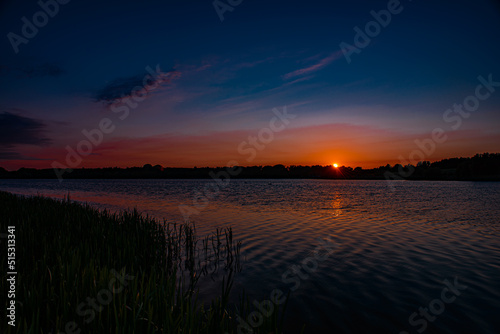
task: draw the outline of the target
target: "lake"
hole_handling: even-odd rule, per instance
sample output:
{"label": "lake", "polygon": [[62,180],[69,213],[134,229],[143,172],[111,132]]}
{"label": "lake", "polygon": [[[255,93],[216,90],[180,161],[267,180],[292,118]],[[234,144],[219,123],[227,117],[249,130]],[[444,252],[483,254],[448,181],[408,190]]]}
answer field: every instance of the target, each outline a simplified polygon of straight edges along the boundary
{"label": "lake", "polygon": [[198,235],[203,236],[219,227],[232,226],[235,238],[242,240],[243,271],[235,277],[234,293],[244,287],[251,298],[264,306],[276,288],[287,294],[292,289],[285,329],[287,333],[298,333],[302,323],[307,323],[306,333],[499,333],[500,326],[500,183],[480,182],[435,182],[339,180],[231,180],[221,188],[217,195],[207,199],[201,195],[207,188],[212,194],[216,189],[212,180],[66,180],[60,184],[57,180],[0,180],[0,190],[21,194],[41,194],[62,199],[68,192],[71,198],[114,211],[133,208],[160,219],[182,222],[184,218],[179,206],[192,213],[188,219],[196,224]]}

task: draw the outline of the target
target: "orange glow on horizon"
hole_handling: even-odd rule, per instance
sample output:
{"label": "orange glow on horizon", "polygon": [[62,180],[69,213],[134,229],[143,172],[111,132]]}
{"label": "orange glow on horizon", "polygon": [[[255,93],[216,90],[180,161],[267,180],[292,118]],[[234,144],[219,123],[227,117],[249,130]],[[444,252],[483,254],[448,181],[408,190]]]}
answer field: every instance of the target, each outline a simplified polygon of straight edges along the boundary
{"label": "orange glow on horizon", "polygon": [[[331,166],[337,170],[341,166],[369,169],[387,165],[417,163],[411,155],[415,148],[415,134],[401,134],[369,127],[345,124],[326,124],[322,125],[288,129],[269,143],[258,147],[250,144],[248,137],[250,132],[242,130],[210,133],[199,135],[176,135],[166,134],[141,137],[111,137],[94,147],[91,155],[81,156],[81,161],[74,157],[78,143],[83,139],[77,133],[76,138],[55,138],[53,144],[46,146],[25,146],[19,159],[5,160],[0,161],[0,166],[8,170],[17,170],[22,167],[27,168],[50,169],[54,161],[64,166],[75,168],[83,168],[128,167],[159,164],[165,167],[219,167],[236,162],[242,166],[274,165],[278,164],[310,166],[316,165]],[[446,145],[437,145],[434,154],[427,156],[421,150],[418,159],[433,161],[459,156],[471,156],[480,152],[497,151],[500,140],[500,134],[479,134],[471,138],[467,132],[450,132]],[[247,143],[239,149],[238,143]],[[340,162],[331,163],[333,157]],[[69,153],[68,145],[74,153]],[[22,157],[32,157],[29,161]]]}

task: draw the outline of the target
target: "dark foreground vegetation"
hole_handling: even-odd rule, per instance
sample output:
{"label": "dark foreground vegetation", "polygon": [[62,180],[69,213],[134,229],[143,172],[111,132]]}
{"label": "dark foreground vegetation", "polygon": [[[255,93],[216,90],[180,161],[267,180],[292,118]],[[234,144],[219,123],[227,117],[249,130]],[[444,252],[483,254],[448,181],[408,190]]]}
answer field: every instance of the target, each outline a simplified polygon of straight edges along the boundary
{"label": "dark foreground vegetation", "polygon": [[[241,244],[233,240],[232,229],[216,230],[212,236],[197,238],[193,226],[184,223],[179,225],[158,222],[142,216],[136,211],[116,214],[98,210],[66,199],[61,201],[40,197],[23,197],[0,191],[0,221],[2,252],[6,251],[8,226],[15,226],[15,263],[7,262],[8,256],[1,256],[2,277],[0,283],[3,310],[0,333],[238,333],[237,315],[246,320],[253,308],[247,299],[242,298],[234,304],[230,303],[230,294],[234,275],[241,271],[240,254]],[[220,295],[209,302],[197,300],[200,278],[208,275],[220,281]],[[281,333],[283,307],[264,320],[254,333]],[[12,291],[5,268],[17,271],[15,289],[15,327],[9,325],[7,292]]]}
{"label": "dark foreground vegetation", "polygon": [[217,178],[290,178],[302,179],[306,178],[341,179],[396,179],[419,180],[460,180],[473,181],[477,180],[492,181],[500,181],[500,153],[478,154],[471,158],[452,158],[434,162],[420,161],[416,165],[406,164],[387,165],[371,169],[356,168],[342,166],[337,168],[330,166],[299,166],[295,165],[253,166],[246,167],[238,166],[212,168],[208,167],[195,168],[169,168],[158,165],[147,164],[141,167],[117,168],[119,167],[101,168],[49,169],[39,169],[21,168],[16,171],[7,171],[0,167],[0,178],[27,179],[51,179],[55,178],[66,179],[190,179]]}

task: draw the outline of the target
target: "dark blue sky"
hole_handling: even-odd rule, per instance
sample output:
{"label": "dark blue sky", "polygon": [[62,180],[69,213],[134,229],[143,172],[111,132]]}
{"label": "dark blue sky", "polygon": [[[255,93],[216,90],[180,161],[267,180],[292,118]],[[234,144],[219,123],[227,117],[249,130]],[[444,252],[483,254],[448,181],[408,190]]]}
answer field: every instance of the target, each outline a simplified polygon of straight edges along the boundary
{"label": "dark blue sky", "polygon": [[[298,116],[263,149],[255,159],[244,164],[300,164],[340,162],[347,165],[372,166],[382,162],[397,163],[400,156],[408,157],[415,148],[414,140],[429,137],[432,130],[438,127],[447,131],[449,137],[426,160],[500,150],[500,88],[481,103],[479,108],[456,129],[442,119],[445,111],[474,93],[480,75],[500,82],[500,6],[492,0],[466,1],[401,1],[389,24],[372,37],[368,45],[346,59],[339,46],[342,42],[354,45],[355,27],[361,28],[374,19],[369,12],[385,10],[392,1],[244,1],[224,13],[221,21],[212,1],[73,1],[59,5],[59,10],[27,43],[18,45],[17,54],[9,38],[9,32],[22,37],[23,17],[31,21],[41,9],[37,1],[4,1],[0,8],[0,31],[2,35],[0,63],[0,127],[4,132],[0,150],[0,166],[13,169],[23,166],[49,167],[54,160],[64,163],[68,145],[75,148],[82,139],[82,130],[95,128],[105,116],[113,120],[115,127],[81,162],[82,166],[134,165],[151,162],[174,166],[221,165],[234,159],[246,162],[237,148],[248,136],[267,126],[273,115],[272,108],[284,108]],[[111,110],[113,97],[129,96],[131,89],[141,83],[149,68],[158,66],[169,76],[121,121]]]}

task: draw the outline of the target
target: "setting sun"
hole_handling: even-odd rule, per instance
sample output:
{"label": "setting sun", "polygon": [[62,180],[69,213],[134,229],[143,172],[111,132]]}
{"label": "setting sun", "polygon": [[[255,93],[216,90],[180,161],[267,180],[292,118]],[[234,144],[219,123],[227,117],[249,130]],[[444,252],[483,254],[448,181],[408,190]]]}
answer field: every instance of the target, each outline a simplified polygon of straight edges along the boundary
{"label": "setting sun", "polygon": [[333,166],[334,168],[338,168],[338,164],[334,163]]}

